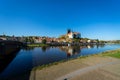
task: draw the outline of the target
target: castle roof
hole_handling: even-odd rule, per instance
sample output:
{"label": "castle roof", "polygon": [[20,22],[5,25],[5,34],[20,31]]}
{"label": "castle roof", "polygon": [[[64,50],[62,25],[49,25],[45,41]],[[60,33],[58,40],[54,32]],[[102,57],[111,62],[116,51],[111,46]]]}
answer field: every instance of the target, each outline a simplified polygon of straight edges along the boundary
{"label": "castle roof", "polygon": [[73,34],[81,34],[78,32],[73,32]]}

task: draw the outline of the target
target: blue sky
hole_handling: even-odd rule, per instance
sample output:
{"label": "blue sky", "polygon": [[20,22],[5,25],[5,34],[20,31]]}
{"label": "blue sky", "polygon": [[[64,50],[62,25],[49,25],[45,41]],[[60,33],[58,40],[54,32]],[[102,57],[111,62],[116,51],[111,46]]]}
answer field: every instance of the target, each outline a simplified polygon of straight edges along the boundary
{"label": "blue sky", "polygon": [[44,36],[57,37],[60,35],[65,34],[67,29],[69,28],[73,30],[81,33],[82,37],[86,37],[94,39],[109,40],[111,40],[120,39],[120,14],[120,0],[0,0],[0,34],[6,33],[4,34],[9,35],[23,36],[22,35],[26,36],[31,35],[40,36]]}

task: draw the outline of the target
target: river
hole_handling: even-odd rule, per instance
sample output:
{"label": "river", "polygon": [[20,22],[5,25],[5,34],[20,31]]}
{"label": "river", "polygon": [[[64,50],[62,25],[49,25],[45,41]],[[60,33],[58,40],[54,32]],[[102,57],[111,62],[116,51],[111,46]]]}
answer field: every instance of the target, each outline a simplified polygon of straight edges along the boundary
{"label": "river", "polygon": [[[35,67],[45,64],[47,64],[63,60],[67,60],[72,58],[76,58],[82,56],[90,55],[93,54],[97,54],[108,50],[112,50],[120,48],[120,45],[118,44],[113,44],[109,45],[95,45],[79,46],[72,46],[74,47],[68,46],[51,47],[34,47],[22,49],[18,51],[11,61],[10,61],[8,57],[6,61],[5,59],[5,63],[6,63],[4,68],[1,68],[4,65],[0,64],[0,68],[3,69],[1,70],[0,71],[0,80],[29,80],[31,70]],[[1,60],[1,56],[0,58]]]}

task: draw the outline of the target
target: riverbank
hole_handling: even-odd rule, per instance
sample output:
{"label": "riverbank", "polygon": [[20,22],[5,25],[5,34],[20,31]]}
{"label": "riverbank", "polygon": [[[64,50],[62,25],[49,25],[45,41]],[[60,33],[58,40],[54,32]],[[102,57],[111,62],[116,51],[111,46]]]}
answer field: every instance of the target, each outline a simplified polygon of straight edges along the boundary
{"label": "riverbank", "polygon": [[45,46],[46,47],[50,45],[41,43],[39,44],[27,44],[28,47],[44,47]]}
{"label": "riverbank", "polygon": [[107,51],[102,53],[101,55],[104,56],[108,56],[116,58],[119,58],[120,60],[120,49],[116,49],[118,50]]}
{"label": "riverbank", "polygon": [[45,43],[47,44],[39,43],[33,43],[27,44],[27,46],[32,47],[37,47],[50,46],[69,46],[67,45],[72,46],[87,46],[87,45],[91,46],[95,45],[100,46],[104,46],[106,44],[102,43],[75,43],[61,42],[54,42],[52,43]]}
{"label": "riverbank", "polygon": [[[118,68],[120,67],[119,62],[120,64],[120,59],[117,59],[120,57],[118,57],[120,53],[120,49],[118,50],[104,52],[101,54],[91,56],[82,58],[81,57],[76,59],[71,60],[64,62],[64,61],[60,63],[56,63],[51,66],[42,66],[45,68],[41,68],[39,67],[31,71],[30,80],[57,80],[55,79],[62,80],[60,79],[64,80],[66,77],[66,79],[77,80],[87,80],[89,79],[94,80],[98,79],[96,80],[109,80],[107,79],[111,80],[115,80],[120,79],[120,75],[119,72],[118,74],[119,70]],[[112,58],[112,57],[116,57],[117,58]],[[85,77],[88,76],[89,78]],[[112,64],[113,62],[114,64],[114,65]],[[109,77],[109,78],[107,77],[108,75]],[[80,72],[75,72],[78,71]],[[110,67],[111,66],[113,67]],[[111,68],[108,68],[109,67]]]}

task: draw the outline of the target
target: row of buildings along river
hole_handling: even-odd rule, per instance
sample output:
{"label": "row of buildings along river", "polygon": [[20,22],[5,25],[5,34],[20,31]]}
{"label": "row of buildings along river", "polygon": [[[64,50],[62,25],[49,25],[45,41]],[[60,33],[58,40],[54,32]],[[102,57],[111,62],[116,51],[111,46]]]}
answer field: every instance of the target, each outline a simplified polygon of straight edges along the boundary
{"label": "row of buildings along river", "polygon": [[53,37],[48,37],[44,36],[40,37],[42,36],[25,36],[17,37],[13,35],[14,36],[7,36],[3,34],[4,35],[0,35],[0,40],[10,40],[23,42],[32,43],[42,43],[44,39],[46,42],[46,43],[50,43],[54,42],[59,43],[97,43],[102,42],[104,41],[100,41],[97,39],[93,39],[83,38],[81,37],[81,33],[77,32],[74,32],[69,29],[68,29],[66,33],[67,34],[62,35],[57,38]]}

